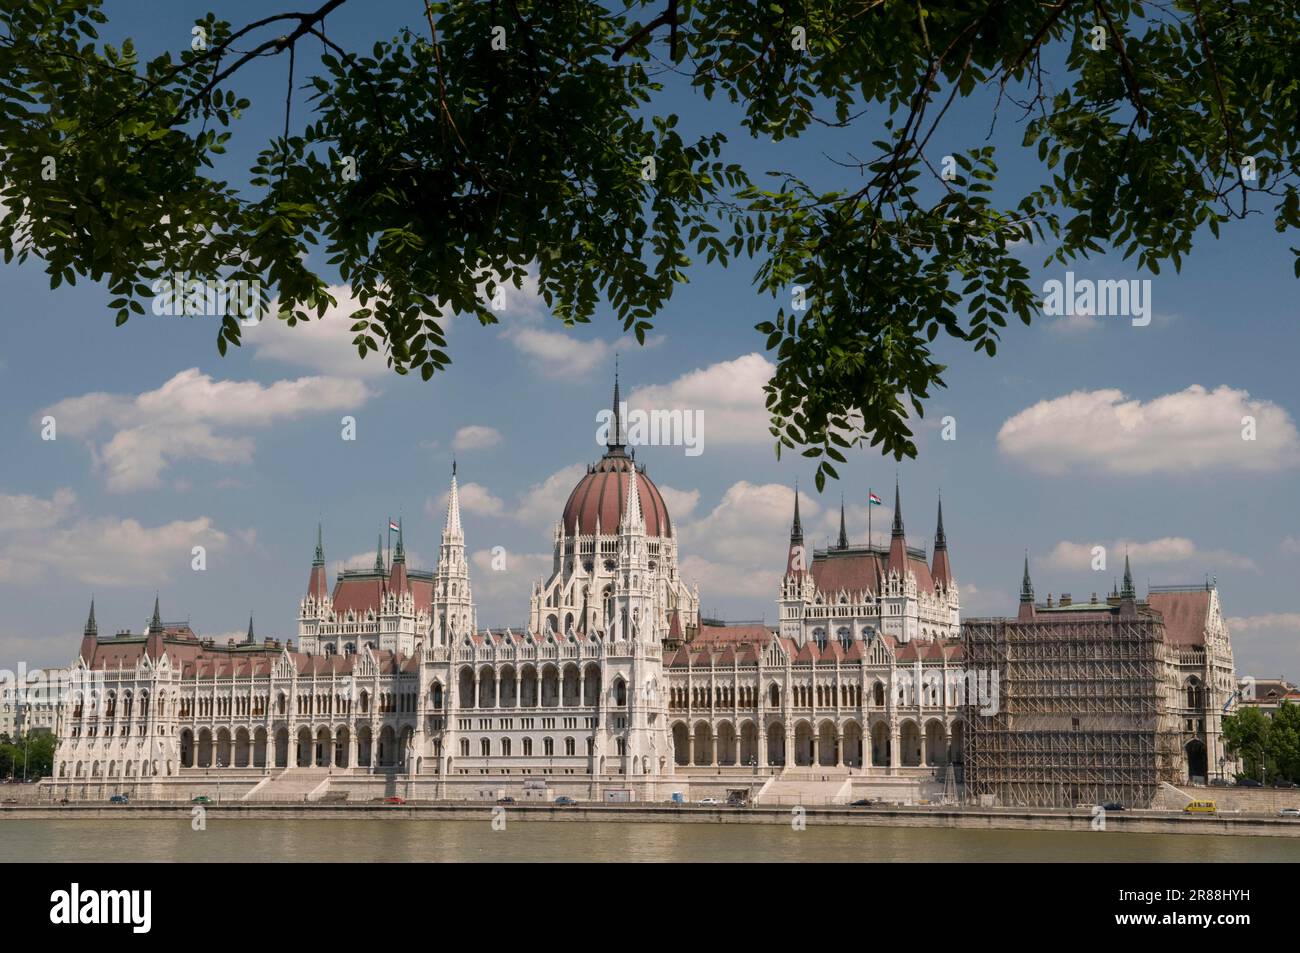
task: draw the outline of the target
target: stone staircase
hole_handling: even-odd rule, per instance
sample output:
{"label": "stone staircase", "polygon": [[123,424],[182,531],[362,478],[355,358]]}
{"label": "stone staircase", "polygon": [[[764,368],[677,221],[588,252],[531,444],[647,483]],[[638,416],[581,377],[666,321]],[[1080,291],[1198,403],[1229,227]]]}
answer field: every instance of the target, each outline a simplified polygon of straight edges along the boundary
{"label": "stone staircase", "polygon": [[848,803],[852,785],[851,779],[843,775],[789,775],[779,776],[763,787],[755,802],[764,805],[781,805],[809,807]]}
{"label": "stone staircase", "polygon": [[249,802],[267,801],[288,802],[302,802],[318,800],[328,789],[330,773],[328,768],[287,768],[280,773],[264,780],[240,799]]}

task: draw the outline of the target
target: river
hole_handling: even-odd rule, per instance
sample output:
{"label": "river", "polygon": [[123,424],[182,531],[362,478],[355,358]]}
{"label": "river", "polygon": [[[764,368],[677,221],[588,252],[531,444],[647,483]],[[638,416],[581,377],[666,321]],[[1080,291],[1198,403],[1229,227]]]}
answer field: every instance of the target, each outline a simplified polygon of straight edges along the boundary
{"label": "river", "polygon": [[1001,831],[808,825],[802,832],[775,825],[674,823],[506,821],[505,830],[493,830],[488,821],[375,819],[213,819],[203,831],[191,831],[189,820],[41,819],[0,819],[0,861],[119,862],[257,861],[262,862],[441,862],[554,861],[639,862],[1020,861],[1121,862],[1300,862],[1300,838],[1089,832]]}

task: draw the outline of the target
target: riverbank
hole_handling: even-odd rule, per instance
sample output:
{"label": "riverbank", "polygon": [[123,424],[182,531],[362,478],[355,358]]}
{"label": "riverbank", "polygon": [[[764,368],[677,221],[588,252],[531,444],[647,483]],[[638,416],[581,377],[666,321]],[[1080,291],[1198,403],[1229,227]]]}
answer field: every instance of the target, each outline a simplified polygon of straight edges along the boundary
{"label": "riverbank", "polygon": [[[794,825],[799,820],[808,825],[1038,831],[1092,831],[1097,820],[1089,810],[929,807],[760,806],[744,807],[650,804],[509,804],[452,802],[391,805],[375,803],[236,803],[203,805],[209,819],[384,819],[482,821],[495,816],[522,822],[556,821],[572,822]],[[1224,835],[1300,838],[1300,819],[1238,814],[1198,815],[1156,811],[1107,812],[1104,830],[1130,833]],[[0,805],[0,821],[30,819],[189,820],[198,806],[178,802],[117,804],[75,802],[64,805]]]}

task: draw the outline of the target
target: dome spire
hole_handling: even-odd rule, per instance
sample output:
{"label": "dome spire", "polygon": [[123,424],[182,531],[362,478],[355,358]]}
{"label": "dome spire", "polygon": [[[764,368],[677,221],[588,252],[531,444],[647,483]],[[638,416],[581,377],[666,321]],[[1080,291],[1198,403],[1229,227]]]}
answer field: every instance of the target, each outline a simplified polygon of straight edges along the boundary
{"label": "dome spire", "polygon": [[800,516],[799,505],[798,486],[796,480],[794,495],[794,513],[791,534],[791,543],[801,543],[803,540],[803,534]]}
{"label": "dome spire", "polygon": [[612,451],[623,449],[625,445],[621,409],[620,387],[618,361],[618,355],[615,354],[615,374],[612,409],[614,417],[612,430],[607,438],[607,448]]}
{"label": "dome spire", "polygon": [[449,493],[446,519],[444,533],[458,534],[462,531],[457,478],[455,461],[453,461],[452,475]]}

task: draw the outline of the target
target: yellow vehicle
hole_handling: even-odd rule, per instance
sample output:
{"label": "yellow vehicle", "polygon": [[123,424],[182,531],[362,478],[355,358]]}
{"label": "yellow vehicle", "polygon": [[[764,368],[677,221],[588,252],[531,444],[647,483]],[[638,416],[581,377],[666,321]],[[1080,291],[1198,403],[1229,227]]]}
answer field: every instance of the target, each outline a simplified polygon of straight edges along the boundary
{"label": "yellow vehicle", "polygon": [[1215,801],[1211,800],[1193,800],[1186,805],[1184,809],[1184,813],[1193,814],[1217,814],[1217,805]]}

